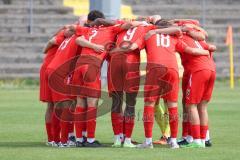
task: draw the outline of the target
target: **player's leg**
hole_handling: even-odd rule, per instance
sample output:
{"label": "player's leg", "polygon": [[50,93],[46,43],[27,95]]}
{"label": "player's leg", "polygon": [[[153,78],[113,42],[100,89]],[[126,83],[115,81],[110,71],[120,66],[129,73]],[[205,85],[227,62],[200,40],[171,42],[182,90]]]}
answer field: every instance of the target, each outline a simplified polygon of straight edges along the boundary
{"label": "player's leg", "polygon": [[207,107],[208,101],[205,101],[205,100],[201,102],[198,106],[198,111],[200,119],[200,137],[203,145],[205,146],[205,142],[208,129],[208,116]]}
{"label": "player's leg", "polygon": [[179,145],[177,144],[178,126],[178,105],[177,100],[178,102],[179,81],[179,77],[178,72],[173,69],[171,69],[169,68],[167,73],[162,79],[167,82],[171,85],[171,89],[168,93],[161,97],[164,99],[164,104],[168,109],[169,116],[170,132],[170,141],[169,143],[171,148],[174,149],[179,148]]}
{"label": "player's leg", "polygon": [[86,142],[86,135],[84,135],[86,132],[86,119],[87,107],[87,103],[86,98],[82,98],[78,97],[77,100],[76,111],[75,122],[76,138],[76,147],[83,147],[85,142]]}
{"label": "player's leg", "polygon": [[132,142],[131,138],[134,126],[135,116],[135,109],[137,94],[137,92],[133,93],[126,93],[126,107],[124,113],[124,122],[125,128],[124,126],[125,132],[125,138],[124,142],[123,147],[133,148],[136,147]]}
{"label": "player's leg", "polygon": [[155,116],[155,120],[161,131],[162,136],[161,136],[159,140],[154,141],[153,144],[158,144],[165,145],[167,144],[168,140],[170,137],[170,128],[168,118],[168,111],[167,107],[164,106],[166,105],[161,105],[159,101],[155,106],[154,108]]}
{"label": "player's leg", "polygon": [[111,114],[112,127],[114,134],[114,145],[113,143],[112,147],[121,147],[121,135],[123,132],[123,115],[122,111],[123,97],[123,92],[112,92],[111,95],[112,99],[112,103]]}
{"label": "player's leg", "polygon": [[47,145],[52,145],[53,141],[54,141],[53,132],[53,125],[52,120],[53,112],[54,104],[50,102],[49,103],[48,101],[46,110],[45,115],[45,124],[48,140]]}
{"label": "player's leg", "polygon": [[145,141],[141,144],[137,145],[137,148],[153,148],[152,137],[152,133],[154,122],[154,107],[157,100],[155,101],[145,101],[144,106],[143,119],[144,129],[145,137]]}
{"label": "player's leg", "polygon": [[87,124],[86,122],[87,126],[87,141],[84,145],[86,146],[84,147],[100,147],[101,145],[95,138],[96,122],[97,114],[98,98],[92,98],[88,97],[87,100],[87,113],[86,118]]}
{"label": "player's leg", "polygon": [[191,74],[190,79],[187,91],[186,97],[186,101],[187,107],[189,110],[189,116],[191,125],[191,134],[193,138],[193,142],[187,145],[183,145],[182,147],[193,148],[200,148],[204,147],[201,142],[201,138],[200,121],[200,117],[198,107],[203,97],[205,90],[205,88],[209,78],[209,72],[204,70],[200,71],[198,71]]}
{"label": "player's leg", "polygon": [[183,112],[182,117],[182,139],[177,143],[180,145],[185,145],[193,141],[192,140],[190,129],[190,125],[188,113],[188,108],[186,106],[186,92],[189,79],[190,73],[189,73],[186,71],[185,70],[183,75],[182,82],[182,108]]}
{"label": "player's leg", "polygon": [[179,145],[177,143],[178,127],[178,118],[179,120],[178,113],[178,107],[177,102],[175,102],[170,100],[166,100],[165,98],[164,103],[165,101],[164,105],[168,107],[169,116],[170,132],[170,145],[172,149],[179,148]]}
{"label": "player's leg", "polygon": [[60,141],[61,143],[59,147],[66,147],[70,146],[68,141],[69,127],[70,123],[72,123],[74,117],[72,115],[72,109],[71,109],[74,105],[75,107],[75,101],[69,100],[65,100],[67,101],[60,102],[58,103],[58,107],[61,107],[62,111],[60,118],[61,136]]}
{"label": "player's leg", "polygon": [[206,147],[211,147],[212,145],[210,138],[209,132],[208,117],[207,105],[208,103],[211,99],[212,94],[216,77],[216,73],[212,71],[208,71],[209,75],[209,79],[206,83],[204,92],[202,100],[198,107],[199,107],[199,111],[201,122],[201,139],[205,139],[205,142],[202,144],[205,144]]}

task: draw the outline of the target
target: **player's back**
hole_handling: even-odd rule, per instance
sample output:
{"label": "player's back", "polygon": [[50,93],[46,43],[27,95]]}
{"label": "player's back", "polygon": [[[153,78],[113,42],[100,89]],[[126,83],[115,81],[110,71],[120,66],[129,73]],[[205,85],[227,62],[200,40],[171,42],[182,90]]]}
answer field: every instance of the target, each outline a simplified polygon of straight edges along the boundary
{"label": "player's back", "polygon": [[70,37],[65,39],[59,47],[54,58],[50,64],[49,64],[48,68],[54,69],[58,68],[58,67],[66,62],[70,59],[77,55],[79,52],[80,54],[81,47],[80,47],[75,43],[76,39],[79,36],[74,35]]}
{"label": "player's back", "polygon": [[[88,34],[84,34],[85,38],[91,42],[92,43],[93,43],[105,46],[106,49],[108,49],[108,47],[113,46],[111,45],[115,42],[117,34],[121,31],[120,28],[115,25],[116,26],[104,27],[97,27],[89,28]],[[107,52],[102,53],[100,54],[98,53],[94,50],[90,48],[84,47],[81,54],[84,55],[91,55],[96,57],[102,60],[106,58]]]}
{"label": "player's back", "polygon": [[[197,56],[191,55],[184,53],[185,60],[184,65],[185,65],[187,70],[189,70],[193,72],[201,70],[206,69],[210,70],[215,71],[215,63],[214,63],[212,54],[209,55],[211,56]],[[190,37],[190,36],[185,35],[182,37],[182,41],[192,48],[196,48],[208,50],[208,44],[204,41],[197,41]]]}
{"label": "player's back", "polygon": [[145,42],[146,46],[147,55],[147,59],[148,63],[155,63],[163,65],[169,68],[172,68],[178,70],[178,68],[176,56],[176,46],[178,42],[178,38],[173,36],[161,34],[155,34]]}

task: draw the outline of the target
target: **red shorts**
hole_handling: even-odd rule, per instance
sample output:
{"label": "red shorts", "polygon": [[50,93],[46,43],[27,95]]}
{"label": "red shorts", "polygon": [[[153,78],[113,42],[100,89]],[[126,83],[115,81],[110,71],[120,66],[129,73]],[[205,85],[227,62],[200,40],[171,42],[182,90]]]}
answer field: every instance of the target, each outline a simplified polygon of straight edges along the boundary
{"label": "red shorts", "polygon": [[[69,100],[74,100],[77,98],[73,96],[69,93],[69,94],[64,93],[64,94],[55,90],[55,88],[54,90],[52,85],[52,87],[50,86],[49,86],[50,90],[48,90],[47,95],[49,97],[51,97],[52,101],[52,102],[56,103],[57,102],[61,102]],[[48,68],[46,71],[46,77],[48,82],[47,83],[49,84],[49,80],[50,76],[53,72],[53,70]],[[64,83],[66,84],[66,85],[71,83],[72,76],[70,75],[66,80]],[[57,85],[58,83],[58,79],[54,79],[54,80],[56,83]]]}
{"label": "red shorts", "polygon": [[[152,102],[156,101],[160,98],[162,98],[165,100],[174,101],[172,102],[177,102],[178,98],[179,84],[179,75],[177,71],[173,69],[169,68],[166,71],[162,70],[163,71],[156,69],[158,70],[153,69],[152,72],[153,73],[147,74],[147,75],[144,88],[144,101],[147,102]],[[157,86],[158,84],[158,88],[157,90]]]}
{"label": "red shorts", "polygon": [[191,73],[187,71],[184,71],[182,79],[182,101],[185,101],[186,93],[185,95],[187,88],[188,84],[190,75]]}
{"label": "red shorts", "polygon": [[46,72],[47,68],[45,67],[41,67],[40,72],[40,101],[45,102],[53,102],[52,96],[51,92],[52,93],[48,83],[48,74]]}
{"label": "red shorts", "polygon": [[119,91],[124,91],[127,93],[134,93],[138,92],[139,88],[140,80],[140,73],[139,69],[140,65],[140,60],[139,55],[132,55],[132,54],[128,56],[124,54],[119,54],[116,56],[112,56],[109,64],[108,65],[108,89],[109,93]]}
{"label": "red shorts", "polygon": [[74,71],[73,78],[73,85],[79,87],[80,87],[79,92],[78,94],[77,92],[77,96],[83,97],[87,97],[100,98],[101,96],[101,83],[100,68],[94,65],[89,64],[87,65],[83,65],[78,68]]}
{"label": "red shorts", "polygon": [[186,104],[199,104],[202,100],[210,101],[212,94],[216,77],[216,73],[214,71],[208,70],[203,70],[192,73],[191,75],[190,75],[186,92]]}

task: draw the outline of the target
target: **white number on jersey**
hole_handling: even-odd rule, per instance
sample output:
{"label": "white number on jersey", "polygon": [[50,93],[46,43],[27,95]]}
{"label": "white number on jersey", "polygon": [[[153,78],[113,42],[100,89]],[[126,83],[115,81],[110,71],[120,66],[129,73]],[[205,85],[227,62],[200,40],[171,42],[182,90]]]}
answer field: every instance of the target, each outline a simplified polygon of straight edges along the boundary
{"label": "white number on jersey", "polygon": [[68,37],[70,38],[65,39],[62,43],[59,48],[61,50],[65,49],[68,44],[72,38],[73,37]]}
{"label": "white number on jersey", "polygon": [[196,45],[199,49],[203,49],[203,48],[199,42],[198,41],[194,41]]}
{"label": "white number on jersey", "polygon": [[92,34],[89,38],[90,43],[91,42],[93,38],[97,35],[98,31],[96,30],[92,30]]}
{"label": "white number on jersey", "polygon": [[160,47],[167,47],[165,48],[170,47],[170,36],[169,35],[157,34],[156,36],[157,46]]}
{"label": "white number on jersey", "polygon": [[137,27],[129,29],[128,30],[126,33],[126,34],[123,39],[125,41],[131,41],[137,29]]}

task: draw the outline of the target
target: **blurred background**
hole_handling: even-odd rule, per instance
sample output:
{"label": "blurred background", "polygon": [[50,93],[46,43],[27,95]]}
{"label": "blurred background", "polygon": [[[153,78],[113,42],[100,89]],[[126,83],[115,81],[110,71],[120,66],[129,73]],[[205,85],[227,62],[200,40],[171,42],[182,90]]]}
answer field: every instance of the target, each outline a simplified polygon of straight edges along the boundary
{"label": "blurred background", "polygon": [[164,18],[185,18],[198,19],[202,25],[209,33],[209,41],[217,45],[218,50],[214,56],[217,66],[217,74],[218,78],[228,78],[230,74],[229,48],[225,43],[228,25],[233,26],[234,54],[234,69],[235,77],[240,77],[240,1],[238,0],[121,0],[35,0],[0,0],[0,78],[2,81],[8,79],[38,79],[39,75],[39,69],[44,56],[42,50],[51,35],[60,27],[66,24],[70,24],[76,21],[79,15],[86,14],[92,9],[98,9],[104,12],[108,18],[132,18],[137,15],[148,15],[159,14]]}

